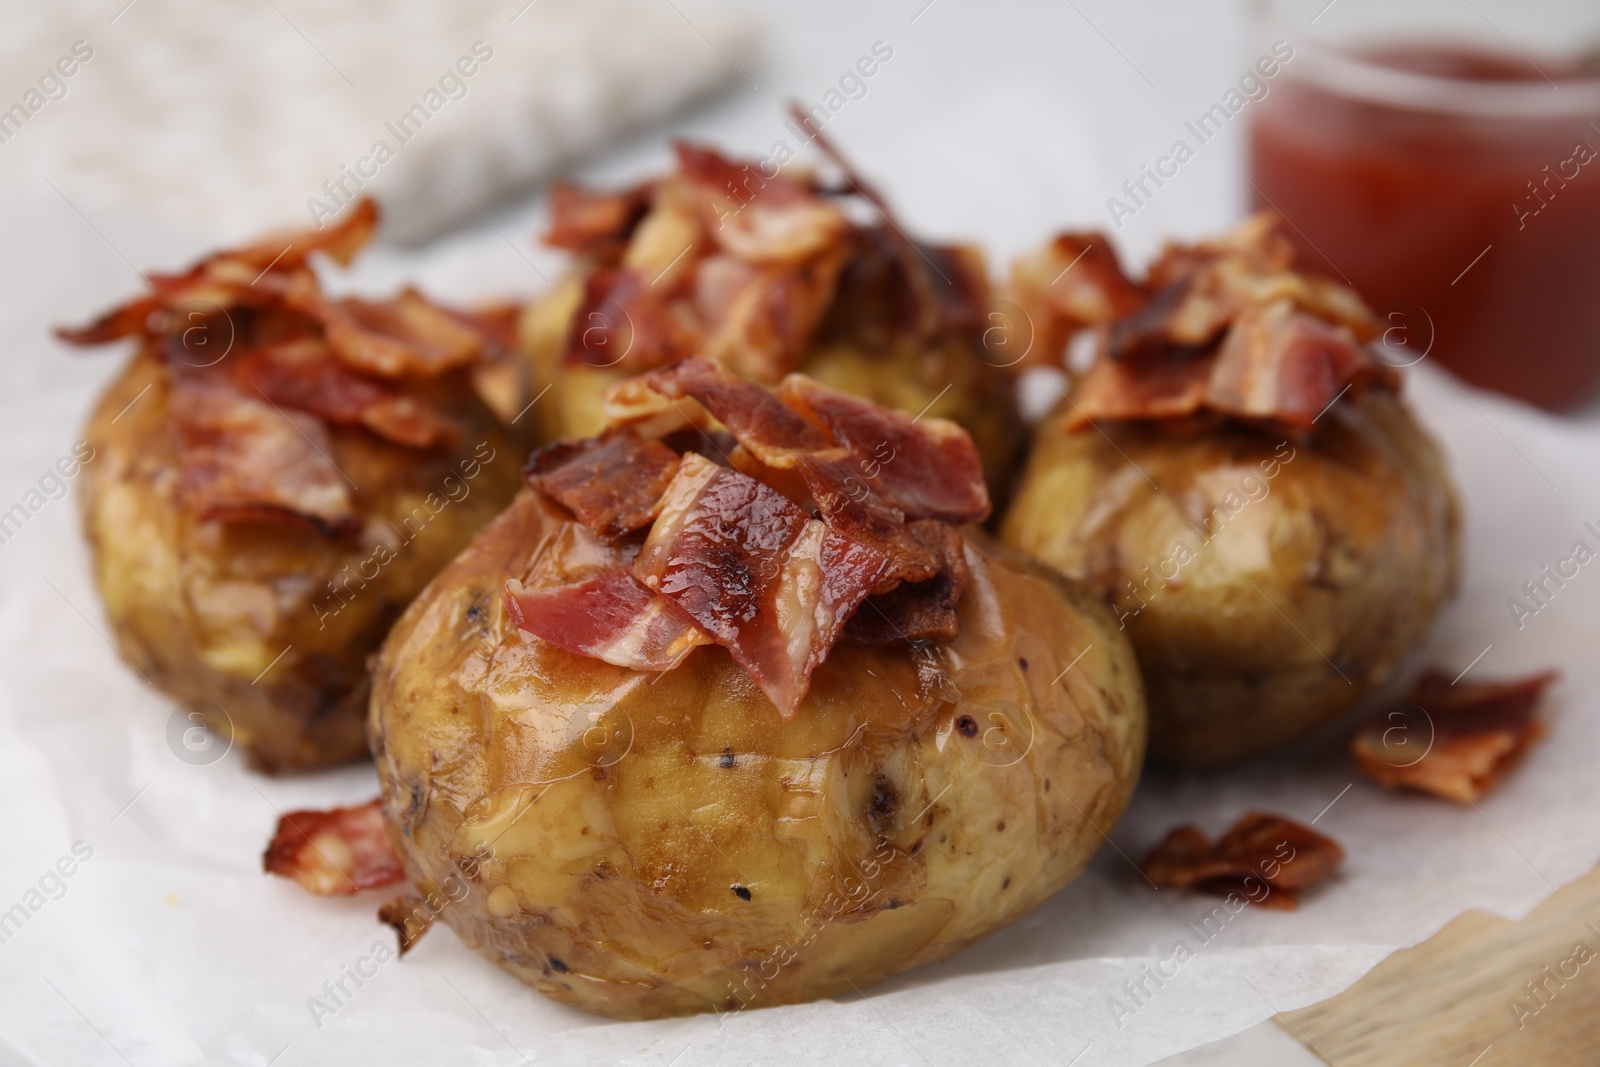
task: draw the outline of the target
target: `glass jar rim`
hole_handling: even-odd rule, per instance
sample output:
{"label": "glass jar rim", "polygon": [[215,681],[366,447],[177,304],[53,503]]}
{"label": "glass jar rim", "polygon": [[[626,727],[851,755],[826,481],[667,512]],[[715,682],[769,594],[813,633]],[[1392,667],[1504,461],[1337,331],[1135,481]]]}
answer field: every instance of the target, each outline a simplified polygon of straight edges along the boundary
{"label": "glass jar rim", "polygon": [[[1345,46],[1305,36],[1274,18],[1268,25],[1274,39],[1286,39],[1296,50],[1291,74],[1336,94],[1376,104],[1409,110],[1436,112],[1467,117],[1532,118],[1600,117],[1600,74],[1552,81],[1546,76],[1536,81],[1487,81],[1407,70],[1361,54]],[[1463,39],[1418,37],[1397,39],[1393,44],[1425,44],[1432,47],[1457,45],[1482,52],[1482,45]]]}

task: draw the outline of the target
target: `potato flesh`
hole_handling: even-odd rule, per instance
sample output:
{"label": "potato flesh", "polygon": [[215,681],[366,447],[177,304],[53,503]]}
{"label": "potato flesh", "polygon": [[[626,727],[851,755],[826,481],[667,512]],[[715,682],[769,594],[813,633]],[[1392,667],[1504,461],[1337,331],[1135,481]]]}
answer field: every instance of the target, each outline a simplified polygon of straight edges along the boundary
{"label": "potato flesh", "polygon": [[1454,587],[1459,569],[1458,504],[1439,451],[1397,399],[1378,395],[1333,407],[1316,437],[1305,442],[1240,428],[1184,434],[1149,425],[1121,424],[1067,434],[1060,411],[1040,426],[1036,447],[1001,526],[1002,540],[1085,582],[1112,604],[1140,656],[1150,707],[1152,756],[1177,765],[1209,766],[1245,758],[1293,740],[1349,709],[1387,679],[1415,646]]}
{"label": "potato flesh", "polygon": [[[177,701],[205,701],[207,725],[240,745],[257,768],[274,771],[352,760],[365,756],[366,660],[405,605],[516,491],[523,451],[474,399],[453,395],[446,401],[467,432],[455,452],[402,450],[356,430],[333,429],[334,461],[354,484],[365,528],[354,540],[336,540],[282,525],[199,523],[179,499],[177,457],[166,419],[168,373],[162,361],[140,353],[101,399],[85,434],[96,455],[85,467],[83,514],[94,570],[119,647],[130,663]],[[463,469],[481,443],[488,461]],[[394,554],[388,562],[376,562],[380,543]]]}
{"label": "potato flesh", "polygon": [[560,549],[565,519],[542,498],[526,493],[461,556],[397,624],[376,668],[371,724],[390,827],[415,886],[447,903],[441,915],[467,943],[551,997],[611,1016],[635,1018],[790,1002],[834,994],[950,953],[1035,906],[1082,870],[1107,831],[1128,802],[1144,749],[1143,699],[1132,654],[1099,605],[1042,569],[979,540],[968,547],[976,581],[963,604],[961,637],[918,661],[910,649],[839,645],[824,663],[798,716],[788,724],[720,647],[697,648],[676,670],[650,677],[565,652],[511,628],[496,607],[505,579],[525,575],[535,555]]}

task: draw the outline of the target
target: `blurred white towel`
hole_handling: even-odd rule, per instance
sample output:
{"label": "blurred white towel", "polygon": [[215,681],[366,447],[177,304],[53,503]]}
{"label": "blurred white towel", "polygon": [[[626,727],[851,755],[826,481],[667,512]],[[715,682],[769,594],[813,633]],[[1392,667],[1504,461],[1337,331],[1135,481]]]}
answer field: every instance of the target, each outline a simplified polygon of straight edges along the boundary
{"label": "blurred white towel", "polygon": [[153,212],[210,241],[234,240],[271,226],[304,224],[338,206],[363,183],[387,208],[384,236],[410,243],[467,219],[625,131],[656,120],[723,86],[742,81],[752,61],[756,35],[749,19],[665,0],[486,0],[469,4],[394,0],[337,3],[290,0],[194,5],[162,0],[71,1],[12,10],[0,55],[0,172],[46,178],[78,207]]}

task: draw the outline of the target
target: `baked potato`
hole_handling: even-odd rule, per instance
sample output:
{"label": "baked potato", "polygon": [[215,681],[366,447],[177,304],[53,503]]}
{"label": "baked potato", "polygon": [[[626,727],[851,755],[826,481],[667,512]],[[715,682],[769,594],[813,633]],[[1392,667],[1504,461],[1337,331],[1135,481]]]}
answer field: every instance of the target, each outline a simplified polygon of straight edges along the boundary
{"label": "baked potato", "polygon": [[1262,753],[1295,739],[1356,705],[1396,671],[1454,589],[1459,567],[1457,501],[1443,457],[1398,397],[1394,370],[1365,355],[1360,302],[1326,281],[1290,274],[1270,220],[1258,220],[1220,243],[1170,249],[1154,269],[1147,302],[1127,318],[1101,325],[1099,360],[1040,427],[1015,498],[1000,527],[1003,540],[1087,584],[1111,605],[1137,650],[1149,701],[1152,757],[1178,766],[1213,766]]}
{"label": "baked potato", "polygon": [[[1009,358],[994,349],[987,267],[976,247],[920,244],[908,238],[873,192],[846,169],[851,197],[841,198],[805,175],[727,159],[708,149],[680,143],[678,170],[657,181],[615,193],[556,187],[547,242],[577,254],[574,271],[526,309],[520,331],[535,388],[550,390],[538,407],[544,438],[587,437],[604,429],[603,391],[620,379],[693,353],[716,359],[743,376],[773,386],[791,370],[910,414],[926,413],[956,421],[975,438],[991,485],[1002,491],[1014,473],[1023,441],[1013,381],[1002,368]],[[870,222],[852,221],[842,200],[869,201]]]}
{"label": "baked potato", "polygon": [[[781,449],[759,397],[697,388],[714,377],[706,363],[663,386],[679,412],[703,402],[732,427],[732,439],[711,429],[695,451],[674,455],[662,480],[648,474],[650,446],[615,434],[533,463],[534,483],[417,597],[390,634],[375,666],[370,728],[390,837],[412,885],[468,945],[552,998],[612,1017],[641,1018],[786,1003],[841,993],[953,952],[1036,906],[1079,873],[1127,804],[1144,754],[1145,716],[1136,661],[1106,608],[1077,586],[976,531],[932,519],[868,529],[852,520],[889,500],[909,515],[941,512],[903,492],[925,459],[944,457],[948,481],[981,485],[969,440],[950,424],[899,416],[886,432],[899,452],[891,467],[864,479],[872,499],[823,493],[828,474],[798,490],[774,472],[819,471],[837,451],[811,448],[796,424]],[[781,623],[780,662],[826,615],[793,608],[788,577],[810,533],[846,537],[849,553],[821,557],[823,589],[853,580],[830,562],[913,530],[954,547],[939,580],[903,584],[867,598],[872,624],[853,637],[849,604],[826,627],[842,637],[798,685],[786,683],[749,635],[766,618]],[[685,563],[650,588],[717,635],[688,643],[638,631],[586,645],[562,628],[588,629],[620,608],[594,595],[593,574],[644,575],[662,551],[679,552],[712,488],[679,495],[683,483],[753,492],[754,506],[715,515],[700,546],[724,559],[714,581]],[[628,520],[593,487],[619,474],[668,487],[649,514]],[[784,389],[835,430],[866,405],[791,377]],[[801,537],[784,549],[770,517],[792,509]],[[707,619],[706,600],[765,605]],[[754,471],[815,509],[788,502],[740,472]],[[910,622],[947,610],[949,629]],[[893,634],[871,633],[893,614]]]}
{"label": "baked potato", "polygon": [[470,375],[482,366],[489,334],[469,317],[443,312],[411,292],[390,303],[322,301],[304,256],[315,248],[346,259],[376,222],[366,205],[341,226],[213,256],[183,276],[154,276],[153,293],[66,337],[83,344],[136,336],[140,349],[95,406],[85,436],[96,457],[85,468],[83,517],[96,579],[120,650],[134,668],[243,750],[253,765],[268,772],[311,767],[366,756],[367,660],[405,605],[517,491],[523,449],[474,391]]}

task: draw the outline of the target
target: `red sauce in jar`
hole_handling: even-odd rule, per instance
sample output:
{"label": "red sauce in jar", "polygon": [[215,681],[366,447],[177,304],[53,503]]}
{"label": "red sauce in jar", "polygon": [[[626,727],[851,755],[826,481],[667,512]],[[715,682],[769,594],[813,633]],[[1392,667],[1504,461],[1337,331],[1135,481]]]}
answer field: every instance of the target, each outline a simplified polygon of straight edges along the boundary
{"label": "red sauce in jar", "polygon": [[[1257,108],[1251,132],[1250,169],[1256,207],[1275,207],[1291,221],[1305,266],[1351,282],[1393,326],[1387,342],[1400,360],[1438,359],[1472,382],[1518,396],[1550,409],[1571,408],[1600,392],[1600,107],[1591,108],[1598,80],[1574,65],[1449,47],[1408,47],[1366,51],[1355,57],[1362,63],[1423,78],[1435,97],[1402,101],[1385,86],[1344,92],[1326,78],[1296,77],[1294,69]],[[1498,88],[1534,107],[1496,106]]]}

